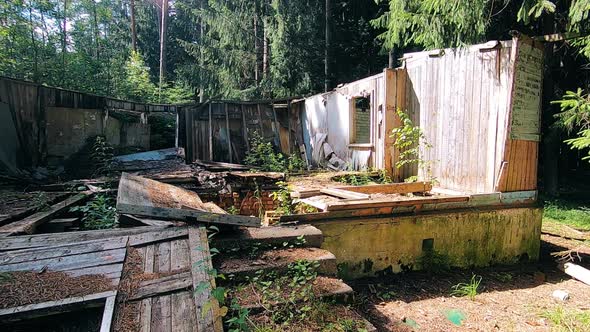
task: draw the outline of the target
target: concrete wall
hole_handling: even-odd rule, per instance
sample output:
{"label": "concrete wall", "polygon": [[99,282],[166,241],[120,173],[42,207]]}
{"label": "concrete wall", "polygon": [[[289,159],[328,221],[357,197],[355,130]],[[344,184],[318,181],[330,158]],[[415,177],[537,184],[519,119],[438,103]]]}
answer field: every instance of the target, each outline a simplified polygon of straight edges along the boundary
{"label": "concrete wall", "polygon": [[433,239],[433,247],[436,252],[443,255],[452,266],[465,267],[515,263],[522,259],[537,260],[539,256],[542,208],[528,207],[530,208],[511,208],[483,211],[472,210],[468,211],[385,218],[336,220],[314,223],[324,234],[323,248],[335,254],[343,277],[352,277],[372,276],[381,271],[390,271],[396,273],[405,269],[420,270],[420,258],[423,254],[423,241],[429,239]]}
{"label": "concrete wall", "polygon": [[149,124],[140,122],[136,122],[126,123],[112,117],[106,117],[104,110],[94,109],[79,109],[56,107],[50,107],[46,109],[47,147],[48,160],[54,163],[58,163],[79,151],[86,143],[88,138],[100,135],[106,136],[108,143],[115,147],[125,147],[129,146],[140,147],[146,150],[149,150],[149,137],[150,131]]}

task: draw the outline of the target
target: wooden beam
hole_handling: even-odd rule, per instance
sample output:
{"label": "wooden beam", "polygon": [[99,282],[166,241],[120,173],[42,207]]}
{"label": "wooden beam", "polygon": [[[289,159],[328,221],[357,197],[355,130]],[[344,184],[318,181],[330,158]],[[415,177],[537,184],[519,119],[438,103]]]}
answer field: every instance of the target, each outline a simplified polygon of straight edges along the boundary
{"label": "wooden beam", "polygon": [[107,298],[106,301],[101,322],[100,332],[109,332],[111,331],[112,321],[113,319],[116,302],[116,291],[115,294]]}
{"label": "wooden beam", "polygon": [[[344,190],[358,193],[371,194],[379,193],[388,194],[395,194],[418,193],[432,191],[432,184],[429,182],[413,182],[411,183],[398,183],[378,185],[352,186],[347,186],[332,188],[329,189]],[[306,198],[322,194],[321,189],[316,189],[312,190],[309,190],[294,192],[290,195],[294,198]]]}
{"label": "wooden beam", "polygon": [[301,199],[300,202],[314,207],[322,211],[326,211],[328,206],[327,204],[323,202],[317,201],[307,198],[305,199]]}
{"label": "wooden beam", "polygon": [[167,219],[203,222],[255,227],[261,227],[260,218],[229,214],[213,203],[203,203],[196,193],[177,187],[141,177],[123,173],[120,180],[117,201],[117,210],[121,213]]}
{"label": "wooden beam", "polygon": [[248,152],[250,149],[250,144],[248,136],[248,128],[243,104],[240,104],[240,109],[242,117],[242,123],[243,123],[242,127],[242,131],[246,146]]}
{"label": "wooden beam", "polygon": [[0,233],[11,236],[11,235],[22,234],[33,234],[36,228],[40,225],[51,220],[60,213],[67,212],[70,206],[81,203],[88,199],[93,193],[88,191],[87,192],[83,192],[68,198],[58,203],[53,205],[46,211],[41,211],[19,221],[13,222],[0,227]]}
{"label": "wooden beam", "polygon": [[224,105],[226,121],[226,125],[228,144],[229,158],[229,162],[232,163],[233,163],[233,156],[231,138],[231,134],[229,120],[228,104],[226,102]]}
{"label": "wooden beam", "polygon": [[[211,292],[215,287],[215,281],[208,272],[212,269],[212,265],[206,228],[202,227],[189,227],[189,244],[191,267],[192,284],[196,311],[197,323],[197,331],[209,331],[222,332],[223,330],[221,319],[219,312],[219,305],[216,300],[212,297]],[[210,308],[205,311],[205,305]]]}
{"label": "wooden beam", "polygon": [[[191,272],[183,272],[181,273],[142,282],[138,288],[128,300],[132,301],[157,296],[158,294],[174,292],[192,287],[192,276]],[[195,249],[189,248],[191,250]]]}
{"label": "wooden beam", "polygon": [[79,297],[75,297],[59,300],[27,305],[5,309],[0,309],[0,322],[8,322],[32,319],[44,316],[63,313],[75,309],[100,307],[105,303],[106,299],[116,295],[116,291],[108,291],[106,292],[98,293]]}
{"label": "wooden beam", "polygon": [[466,202],[469,200],[469,196],[458,196],[456,197],[428,198],[421,199],[399,200],[392,199],[382,200],[371,200],[348,202],[341,202],[329,203],[327,207],[327,211],[349,210],[354,209],[377,208],[386,207],[409,206],[413,206],[425,204],[460,202]]}
{"label": "wooden beam", "polygon": [[369,199],[371,195],[340,189],[330,189],[326,188],[324,189],[320,189],[320,192],[324,194],[341,198],[348,199]]}
{"label": "wooden beam", "polygon": [[208,112],[208,119],[209,139],[209,160],[212,161],[213,161],[213,142],[212,123],[212,105],[213,104],[209,103]]}

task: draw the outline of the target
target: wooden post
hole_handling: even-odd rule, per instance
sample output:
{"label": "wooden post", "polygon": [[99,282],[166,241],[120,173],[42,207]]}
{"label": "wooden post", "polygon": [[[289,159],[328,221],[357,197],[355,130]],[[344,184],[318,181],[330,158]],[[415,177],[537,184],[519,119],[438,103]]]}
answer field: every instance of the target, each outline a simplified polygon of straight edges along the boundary
{"label": "wooden post", "polygon": [[287,110],[288,129],[288,152],[290,156],[292,150],[291,149],[291,101],[288,101]]}
{"label": "wooden post", "polygon": [[250,149],[250,147],[248,137],[248,130],[245,113],[243,104],[240,104],[240,110],[242,114],[243,128],[243,130],[242,130],[246,145],[248,152]]}
{"label": "wooden post", "polygon": [[263,137],[264,137],[264,132],[262,120],[260,106],[259,102],[258,104],[257,102],[256,107],[257,107],[258,119],[260,127],[260,136]]}
{"label": "wooden post", "polygon": [[231,139],[231,133],[230,129],[229,120],[228,103],[224,103],[224,107],[225,111],[227,136],[228,144],[229,158],[229,162],[232,163],[233,163],[233,157]]}
{"label": "wooden post", "polygon": [[275,137],[275,143],[279,148],[280,151],[281,149],[280,131],[277,117],[276,112],[276,110],[274,106],[274,102],[271,102],[271,104],[274,120],[274,130],[273,130]]}
{"label": "wooden post", "polygon": [[209,111],[208,115],[209,135],[209,161],[213,161],[213,142],[212,123],[212,105],[210,102],[209,105],[208,111]]}

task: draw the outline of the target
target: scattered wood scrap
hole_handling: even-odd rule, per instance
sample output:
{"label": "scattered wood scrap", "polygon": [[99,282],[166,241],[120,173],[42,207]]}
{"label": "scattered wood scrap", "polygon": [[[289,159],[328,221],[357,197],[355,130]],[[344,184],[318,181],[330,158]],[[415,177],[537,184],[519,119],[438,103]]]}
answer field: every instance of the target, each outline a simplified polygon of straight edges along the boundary
{"label": "scattered wood scrap", "polygon": [[213,223],[242,226],[257,227],[261,226],[260,218],[237,215],[231,215],[213,203],[204,203],[196,193],[177,187],[141,177],[123,173],[120,181],[117,202],[117,210],[122,213],[177,220],[194,221],[206,223]]}
{"label": "scattered wood scrap", "polygon": [[0,235],[6,236],[18,234],[32,234],[38,226],[53,219],[61,213],[65,212],[72,206],[83,202],[90,198],[93,192],[82,192],[53,205],[45,211],[41,211],[34,214],[21,220],[10,223],[1,227],[0,228]]}

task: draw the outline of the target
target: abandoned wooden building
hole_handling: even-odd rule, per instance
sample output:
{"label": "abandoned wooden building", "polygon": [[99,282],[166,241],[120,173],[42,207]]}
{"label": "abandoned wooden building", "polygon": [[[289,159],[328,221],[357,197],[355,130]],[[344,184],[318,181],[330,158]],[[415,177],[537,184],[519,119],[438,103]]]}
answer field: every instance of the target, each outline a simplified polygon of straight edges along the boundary
{"label": "abandoned wooden building", "polygon": [[[0,325],[13,329],[29,330],[44,324],[60,326],[75,313],[84,318],[68,322],[81,330],[120,331],[221,331],[224,306],[212,295],[220,282],[230,289],[259,271],[274,271],[280,274],[302,257],[318,263],[319,281],[312,290],[316,296],[346,299],[353,292],[344,280],[421,269],[425,254],[436,253],[456,267],[483,266],[538,260],[539,255],[542,211],[537,202],[537,169],[540,132],[540,112],[543,53],[533,41],[523,36],[507,41],[494,41],[470,47],[404,54],[404,65],[314,96],[261,101],[217,101],[186,105],[154,105],[128,102],[0,78],[0,177],[8,185],[1,192],[7,203],[0,212]],[[300,157],[308,168],[325,170],[290,175],[257,170],[244,164],[253,137],[272,143],[277,152]],[[86,217],[81,207],[94,197],[116,196],[118,225],[113,229],[83,230]],[[419,156],[429,167],[412,164],[399,165],[401,151],[394,143],[393,131],[404,126],[399,110],[422,132]],[[122,156],[115,157],[110,173],[92,177],[92,142],[88,141],[99,135]],[[155,117],[165,117],[176,122],[175,132],[167,137],[168,149],[153,146]],[[386,177],[388,181],[357,185],[339,180],[366,170],[373,178]],[[281,214],[276,193],[285,188],[288,184],[290,204],[306,207]],[[230,291],[225,295],[256,312],[265,309],[259,301]],[[38,295],[32,296],[21,286],[36,279]],[[14,192],[24,178],[29,183],[27,191]],[[361,317],[357,317],[370,331],[373,327]],[[232,280],[219,279],[218,274],[231,275]],[[43,206],[32,204],[43,197]],[[42,293],[41,286],[55,291]],[[251,254],[232,254],[244,250]]]}

